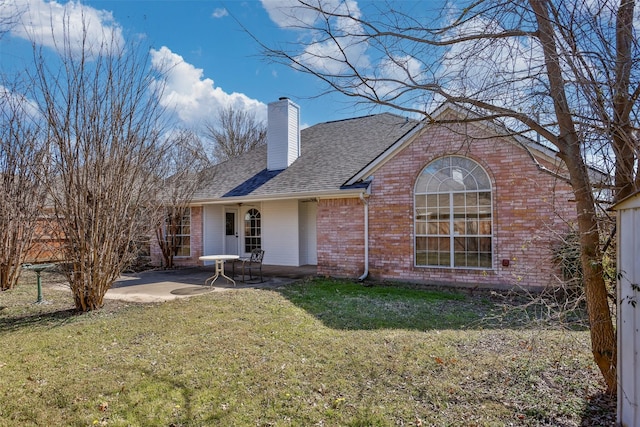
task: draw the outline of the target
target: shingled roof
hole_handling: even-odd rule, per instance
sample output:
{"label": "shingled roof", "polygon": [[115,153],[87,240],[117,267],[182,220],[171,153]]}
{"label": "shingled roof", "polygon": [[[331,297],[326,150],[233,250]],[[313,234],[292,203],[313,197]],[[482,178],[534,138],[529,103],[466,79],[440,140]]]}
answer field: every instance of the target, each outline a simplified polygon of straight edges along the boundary
{"label": "shingled roof", "polygon": [[361,188],[367,184],[357,183],[345,187],[346,182],[382,154],[392,145],[416,127],[419,122],[389,113],[375,115],[318,124],[301,131],[301,155],[286,169],[279,171],[270,171],[266,169],[267,161],[267,149],[265,145],[213,167],[213,178],[194,196],[194,202],[234,200],[249,199],[254,200],[299,197],[309,197],[346,192],[354,188]]}

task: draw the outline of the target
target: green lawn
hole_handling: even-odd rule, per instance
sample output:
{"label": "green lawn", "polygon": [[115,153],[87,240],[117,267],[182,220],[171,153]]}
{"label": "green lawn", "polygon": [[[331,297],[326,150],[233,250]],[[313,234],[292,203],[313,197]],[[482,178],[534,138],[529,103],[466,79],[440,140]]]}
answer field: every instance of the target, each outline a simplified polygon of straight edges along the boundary
{"label": "green lawn", "polygon": [[561,327],[522,327],[502,316],[504,304],[490,295],[421,290],[409,287],[369,286],[348,282],[317,279],[274,289],[250,289],[213,293],[166,303],[145,305],[110,301],[98,312],[80,315],[73,314],[70,293],[47,288],[44,295],[49,304],[34,306],[35,286],[27,284],[0,295],[0,426],[420,426],[566,426],[613,425],[612,404],[600,395],[603,388],[589,352],[588,331]]}

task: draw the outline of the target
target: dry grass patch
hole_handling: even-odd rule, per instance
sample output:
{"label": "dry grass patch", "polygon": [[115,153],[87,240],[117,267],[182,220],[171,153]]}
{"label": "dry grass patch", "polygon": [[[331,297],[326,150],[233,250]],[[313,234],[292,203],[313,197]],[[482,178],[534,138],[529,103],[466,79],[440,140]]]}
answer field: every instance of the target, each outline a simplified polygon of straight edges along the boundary
{"label": "dry grass patch", "polygon": [[70,294],[46,288],[47,305],[33,306],[34,286],[25,286],[0,294],[0,347],[0,425],[219,426],[541,426],[607,425],[613,418],[606,401],[593,404],[603,387],[591,360],[587,331],[516,329],[484,323],[480,319],[501,308],[485,296],[378,286],[366,288],[349,282],[314,280],[270,290],[245,289],[204,295],[166,303],[141,305],[108,300],[102,311],[83,315],[73,315]]}

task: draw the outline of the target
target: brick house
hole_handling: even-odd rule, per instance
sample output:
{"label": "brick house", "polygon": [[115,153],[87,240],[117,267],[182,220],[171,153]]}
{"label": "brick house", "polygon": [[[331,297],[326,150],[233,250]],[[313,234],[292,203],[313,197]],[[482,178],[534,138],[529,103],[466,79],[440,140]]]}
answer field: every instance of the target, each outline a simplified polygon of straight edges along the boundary
{"label": "brick house", "polygon": [[[576,214],[571,191],[555,152],[529,139],[508,134],[504,129],[490,122],[461,120],[468,114],[446,104],[433,114],[437,122],[420,122],[387,113],[325,123],[299,130],[299,106],[284,98],[269,105],[268,144],[215,166],[215,177],[196,194],[186,221],[183,249],[176,265],[199,265],[199,255],[224,253],[245,256],[255,247],[265,249],[264,264],[293,266],[316,265],[319,275],[489,287],[533,286],[540,287],[550,284],[557,272],[551,261],[553,245],[566,234]],[[152,250],[152,257],[157,263],[162,258]]]}

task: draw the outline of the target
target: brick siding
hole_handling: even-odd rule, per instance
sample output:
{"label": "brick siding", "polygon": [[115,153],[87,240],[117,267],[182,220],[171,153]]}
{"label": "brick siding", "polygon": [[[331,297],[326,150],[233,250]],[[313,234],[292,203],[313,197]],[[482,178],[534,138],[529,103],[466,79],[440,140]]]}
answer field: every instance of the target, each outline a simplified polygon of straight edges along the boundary
{"label": "brick siding", "polygon": [[364,266],[364,211],[362,203],[359,199],[337,199],[333,200],[319,200],[317,210],[317,240],[318,274],[335,277],[357,277],[362,274]]}
{"label": "brick siding", "polygon": [[[540,171],[527,152],[509,139],[493,137],[470,125],[459,124],[456,129],[435,125],[425,131],[413,142],[375,172],[369,202],[369,271],[371,277],[377,279],[404,280],[425,283],[440,283],[487,287],[511,287],[515,285],[541,287],[553,283],[557,272],[551,263],[552,245],[568,231],[568,223],[576,216],[570,186],[552,174]],[[413,204],[413,189],[417,178],[426,165],[440,156],[461,155],[474,160],[482,166],[491,178],[493,193],[493,268],[481,269],[427,268],[414,266]],[[363,224],[363,203],[358,199],[321,200],[318,206],[318,274],[340,277],[356,277],[363,273],[364,265]],[[555,167],[539,159],[547,168]],[[508,260],[509,266],[502,266],[502,260]]]}

